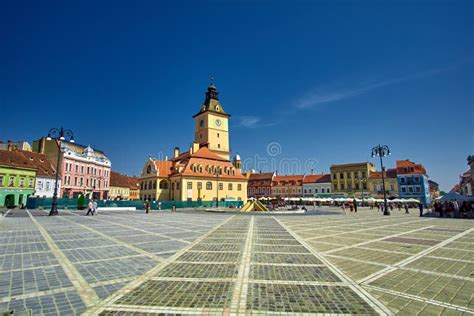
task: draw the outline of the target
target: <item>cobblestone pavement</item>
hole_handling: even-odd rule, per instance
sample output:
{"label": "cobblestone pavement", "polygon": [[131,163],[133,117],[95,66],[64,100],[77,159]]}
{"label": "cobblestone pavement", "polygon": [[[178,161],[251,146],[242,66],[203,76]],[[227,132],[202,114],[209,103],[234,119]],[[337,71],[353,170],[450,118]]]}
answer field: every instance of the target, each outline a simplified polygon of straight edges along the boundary
{"label": "cobblestone pavement", "polygon": [[13,310],[20,314],[30,310],[36,315],[99,315],[189,314],[264,315],[346,314],[459,315],[474,314],[474,221],[464,220],[422,218],[393,211],[392,216],[383,216],[376,211],[363,209],[356,213],[344,214],[335,208],[324,212],[310,212],[304,215],[257,215],[222,213],[186,212],[144,214],[140,212],[103,212],[97,216],[83,216],[85,212],[61,211],[60,216],[50,217],[42,210],[12,211],[0,223],[0,311]]}

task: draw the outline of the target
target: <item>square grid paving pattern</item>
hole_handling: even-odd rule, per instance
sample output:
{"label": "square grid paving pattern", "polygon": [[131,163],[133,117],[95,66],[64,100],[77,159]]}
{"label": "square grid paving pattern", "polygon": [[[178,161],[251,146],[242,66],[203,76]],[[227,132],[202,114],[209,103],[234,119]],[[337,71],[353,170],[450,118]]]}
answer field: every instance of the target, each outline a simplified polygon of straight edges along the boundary
{"label": "square grid paving pattern", "polygon": [[11,210],[0,223],[0,312],[12,310],[18,315],[30,311],[35,315],[131,315],[154,314],[193,315],[203,314],[250,315],[277,314],[281,315],[328,314],[474,315],[474,221],[420,218],[413,214],[407,215],[394,211],[391,216],[383,216],[376,211],[363,209],[346,215],[335,209],[326,212],[309,212],[303,215],[259,215],[194,212],[154,213],[111,211],[93,217],[77,211],[61,211],[60,216],[50,217],[42,210]]}

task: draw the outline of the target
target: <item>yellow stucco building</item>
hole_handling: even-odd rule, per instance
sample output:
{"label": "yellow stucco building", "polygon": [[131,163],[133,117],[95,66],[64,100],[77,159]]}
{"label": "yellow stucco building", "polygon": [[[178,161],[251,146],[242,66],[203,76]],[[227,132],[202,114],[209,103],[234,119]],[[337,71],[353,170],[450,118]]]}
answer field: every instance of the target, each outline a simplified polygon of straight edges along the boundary
{"label": "yellow stucco building", "polygon": [[241,159],[237,154],[231,162],[230,160],[229,129],[228,122],[230,115],[225,112],[219,101],[216,87],[211,83],[207,90],[205,99],[198,113],[193,116],[195,123],[194,141],[187,151],[181,153],[179,147],[175,148],[172,160],[160,160],[149,158],[145,164],[140,177],[140,199],[146,200],[203,201],[210,201],[237,200],[247,202],[247,177],[242,173]]}
{"label": "yellow stucco building", "polygon": [[339,193],[348,196],[360,197],[363,193],[367,195],[369,186],[368,179],[371,173],[376,171],[375,167],[372,163],[366,162],[361,163],[355,163],[347,164],[331,165],[330,170],[331,175],[332,191],[335,194]]}
{"label": "yellow stucco building", "polygon": [[[399,197],[398,183],[397,174],[397,169],[389,169],[384,172],[384,179],[385,189],[387,197]],[[369,177],[369,182],[370,196],[376,198],[383,198],[382,171],[377,171],[371,173]]]}

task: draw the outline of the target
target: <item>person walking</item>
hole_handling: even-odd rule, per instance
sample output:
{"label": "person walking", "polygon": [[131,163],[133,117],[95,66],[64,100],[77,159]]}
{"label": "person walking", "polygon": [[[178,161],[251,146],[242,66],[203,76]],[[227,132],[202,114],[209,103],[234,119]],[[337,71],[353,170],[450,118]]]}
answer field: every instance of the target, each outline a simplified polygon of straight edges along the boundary
{"label": "person walking", "polygon": [[147,215],[149,212],[149,205],[150,205],[147,199],[144,203],[144,208]]}
{"label": "person walking", "polygon": [[96,200],[93,200],[93,215],[98,215],[98,205]]}
{"label": "person walking", "polygon": [[342,203],[342,209],[344,212],[345,214],[346,212],[345,203]]}
{"label": "person walking", "polygon": [[455,199],[453,202],[454,212],[454,218],[459,218],[460,216],[460,208],[458,203]]}
{"label": "person walking", "polygon": [[409,214],[409,210],[408,205],[406,202],[404,206],[405,210],[405,214]]}
{"label": "person walking", "polygon": [[423,215],[423,204],[420,202],[418,206],[419,206],[420,216],[421,218]]}
{"label": "person walking", "polygon": [[358,208],[356,199],[354,197],[353,202],[354,208],[354,212],[357,213],[357,208]]}
{"label": "person walking", "polygon": [[86,214],[86,216],[88,216],[90,212],[91,216],[93,216],[94,215],[93,210],[93,201],[91,201],[93,200],[89,201],[88,206],[88,210]]}

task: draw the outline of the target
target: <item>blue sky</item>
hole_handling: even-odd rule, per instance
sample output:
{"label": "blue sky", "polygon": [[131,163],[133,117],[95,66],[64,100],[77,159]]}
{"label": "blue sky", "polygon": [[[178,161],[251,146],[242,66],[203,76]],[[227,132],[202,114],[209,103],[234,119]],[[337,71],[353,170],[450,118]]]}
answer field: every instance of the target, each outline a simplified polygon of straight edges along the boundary
{"label": "blue sky", "polygon": [[[389,145],[394,155],[387,159],[387,166],[394,166],[395,160],[408,158],[425,165],[431,178],[447,190],[458,181],[458,175],[467,169],[466,156],[474,153],[473,127],[474,47],[473,1],[423,1],[140,1],[134,2],[108,1],[7,1],[0,4],[0,107],[1,111],[0,140],[32,140],[46,134],[50,127],[63,126],[73,130],[78,142],[92,145],[105,151],[110,158],[116,171],[138,175],[148,156],[172,155],[173,146],[188,147],[193,137],[193,115],[200,107],[210,76],[214,77],[224,109],[231,114],[231,148],[245,159],[259,157],[268,160],[260,169],[281,168],[281,159],[302,162],[302,172],[307,161],[316,172],[327,172],[331,163],[344,163],[370,160],[370,148],[380,143]],[[266,147],[273,142],[278,142],[278,155],[269,157]]]}

